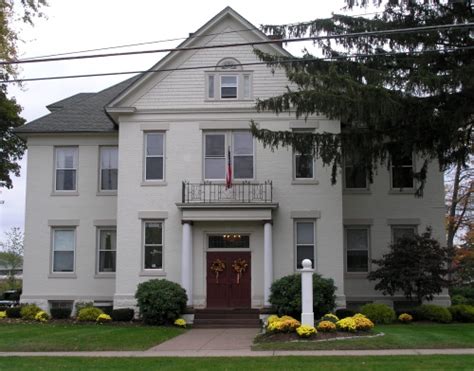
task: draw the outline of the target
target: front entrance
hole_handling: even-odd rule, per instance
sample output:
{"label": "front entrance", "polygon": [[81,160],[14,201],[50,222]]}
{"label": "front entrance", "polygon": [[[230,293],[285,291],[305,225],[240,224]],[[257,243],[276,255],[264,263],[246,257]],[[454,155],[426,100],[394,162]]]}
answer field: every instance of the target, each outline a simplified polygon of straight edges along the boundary
{"label": "front entrance", "polygon": [[207,252],[207,308],[251,308],[251,252]]}

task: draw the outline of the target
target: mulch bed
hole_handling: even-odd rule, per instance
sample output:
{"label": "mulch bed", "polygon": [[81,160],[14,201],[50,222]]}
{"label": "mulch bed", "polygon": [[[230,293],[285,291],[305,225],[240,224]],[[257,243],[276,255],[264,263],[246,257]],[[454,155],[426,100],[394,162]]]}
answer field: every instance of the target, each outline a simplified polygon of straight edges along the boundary
{"label": "mulch bed", "polygon": [[347,332],[319,332],[311,337],[305,338],[300,337],[295,333],[276,333],[266,332],[268,333],[261,334],[257,336],[256,341],[260,343],[271,342],[280,342],[303,341],[319,341],[326,340],[339,339],[351,337],[360,337],[373,336],[378,334],[371,332],[359,332],[355,333]]}

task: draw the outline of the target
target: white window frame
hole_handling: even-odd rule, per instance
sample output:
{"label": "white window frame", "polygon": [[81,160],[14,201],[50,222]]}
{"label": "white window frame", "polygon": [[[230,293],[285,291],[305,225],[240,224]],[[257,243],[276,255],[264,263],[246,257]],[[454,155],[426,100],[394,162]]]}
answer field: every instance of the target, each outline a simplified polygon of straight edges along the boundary
{"label": "white window frame", "polygon": [[[165,225],[164,220],[156,219],[148,219],[146,220],[142,220],[142,262],[141,266],[143,272],[155,272],[159,273],[164,271],[165,260],[164,257],[164,242],[165,238],[164,234],[165,232],[164,227]],[[146,248],[147,246],[152,247],[161,247],[161,267],[155,268],[145,268]],[[161,240],[161,244],[146,244],[146,224],[161,224],[162,236]]]}
{"label": "white window frame", "polygon": [[[293,181],[300,182],[314,182],[316,179],[316,175],[315,156],[312,154],[306,156],[312,156],[312,177],[297,177],[296,174],[296,160],[298,156],[305,156],[293,149],[292,156],[292,175]],[[303,134],[307,133],[309,134],[314,132],[309,130],[304,130],[294,129],[293,132],[298,134],[299,133]]]}
{"label": "white window frame", "polygon": [[[117,230],[115,226],[102,226],[97,228],[97,254],[96,273],[99,275],[115,275],[116,271],[117,263],[117,244],[115,244],[115,249],[111,250],[109,250],[101,249],[101,232],[104,231],[111,231],[115,232],[115,240],[117,243]],[[100,254],[102,251],[109,252],[115,252],[115,271],[101,271],[100,268]]]}
{"label": "white window frame", "polygon": [[[298,246],[313,246],[313,269],[317,270],[316,269],[317,264],[316,255],[317,257],[316,250],[316,240],[317,236],[316,229],[316,219],[294,219],[293,225],[294,233],[294,244],[293,242],[294,248],[294,266],[296,271],[301,271],[302,268],[299,268],[297,259],[298,257]],[[313,245],[307,244],[298,244],[298,235],[297,237],[298,230],[298,226],[297,228],[298,223],[313,223]]]}
{"label": "white window frame", "polygon": [[[54,275],[75,275],[76,269],[76,251],[77,245],[76,241],[77,237],[76,227],[73,226],[69,227],[57,227],[53,226],[51,229],[51,268],[50,272]],[[55,233],[58,231],[73,231],[73,248],[72,252],[73,258],[72,271],[55,271],[54,260],[56,250],[55,247]]]}
{"label": "white window frame", "polygon": [[[104,193],[116,193],[118,188],[118,157],[119,155],[118,150],[118,146],[112,146],[106,145],[104,146],[99,146],[99,192]],[[102,168],[102,150],[105,149],[113,149],[113,148],[117,149],[117,169],[116,167],[117,173],[117,188],[113,189],[106,189],[102,188],[102,183],[103,185],[102,178],[102,170],[114,170],[114,168]]]}
{"label": "white window frame", "polygon": [[[214,70],[210,71],[205,71],[205,100],[214,101],[233,101],[237,100],[248,101],[253,101],[253,70],[243,70],[242,66],[237,59],[231,57],[227,57],[220,60]],[[236,76],[236,98],[222,98],[222,76]],[[213,94],[210,94],[211,90],[211,85]],[[212,77],[213,81],[209,81]]]}
{"label": "white window frame", "polygon": [[348,164],[348,158],[346,154],[345,154],[343,158],[343,178],[344,190],[346,190],[352,192],[360,192],[369,191],[369,181],[366,172],[365,182],[365,186],[363,187],[349,187],[347,184],[347,168],[353,169],[354,168],[354,164]]}
{"label": "white window frame", "polygon": [[[252,134],[248,131],[244,130],[234,130],[229,132],[232,139],[231,142],[232,142],[231,149],[231,154],[232,176],[233,180],[238,181],[250,181],[255,180],[255,163],[256,165],[255,158],[255,139],[252,135],[252,154],[235,154],[235,150],[234,135],[236,133],[248,133]],[[235,175],[235,165],[234,167],[235,162],[235,160],[234,162],[235,157],[247,157],[251,155],[252,157],[252,177],[250,178],[236,178]]]}
{"label": "white window frame", "polygon": [[[79,146],[54,146],[54,170],[53,189],[55,193],[78,193],[78,179],[79,157]],[[57,189],[57,172],[60,170],[75,170],[75,180],[74,189],[70,190],[63,190]],[[58,168],[57,165],[58,151],[65,148],[74,149],[74,162],[75,168]]]}
{"label": "white window frame", "polygon": [[[166,165],[166,133],[162,131],[145,131],[144,134],[144,148],[143,171],[143,178],[144,182],[149,183],[165,183]],[[162,179],[147,179],[147,158],[163,158]],[[163,140],[163,151],[162,155],[147,155],[147,151],[148,137],[149,134],[154,135],[158,134],[162,136]]]}
{"label": "white window frame", "polygon": [[[239,79],[239,74],[229,73],[221,73],[223,74],[219,74],[219,94],[220,100],[225,100],[223,101],[232,100],[238,100],[239,98],[240,89],[239,88],[239,84],[241,79]],[[233,88],[235,87],[236,91],[235,97],[223,97],[222,94],[222,89],[225,87],[229,87]],[[236,82],[234,87],[234,84],[227,86],[223,86],[225,85],[222,80],[226,77],[231,77],[235,78]]]}
{"label": "white window frame", "polygon": [[[366,274],[370,272],[371,268],[371,247],[370,230],[370,226],[364,225],[349,225],[344,226],[344,230],[345,264],[345,272],[349,274]],[[367,237],[367,250],[349,250],[352,251],[367,251],[367,271],[349,271],[348,262],[348,230],[365,230]]]}
{"label": "white window frame", "polygon": [[[208,131],[203,133],[203,170],[202,168],[203,179],[206,181],[225,181],[225,176],[228,157],[227,151],[228,147],[228,136],[226,131]],[[222,157],[210,157],[206,155],[206,137],[210,135],[219,135],[224,136],[224,173],[224,178],[206,178],[206,159],[222,159]]]}
{"label": "white window frame", "polygon": [[395,166],[393,163],[393,157],[391,154],[390,157],[391,164],[390,169],[390,189],[392,192],[396,192],[398,193],[406,191],[406,192],[410,192],[414,190],[416,186],[415,183],[415,178],[413,177],[412,183],[412,187],[404,187],[402,188],[398,187],[394,187],[394,177],[393,172],[397,169],[407,168],[411,168],[412,169],[412,173],[415,173],[415,159],[413,154],[412,153],[411,160],[412,160],[411,165],[407,165]]}
{"label": "white window frame", "polygon": [[393,224],[389,227],[391,227],[391,243],[395,243],[395,237],[394,233],[395,229],[412,229],[414,233],[414,235],[417,235],[418,233],[418,226],[413,224]]}

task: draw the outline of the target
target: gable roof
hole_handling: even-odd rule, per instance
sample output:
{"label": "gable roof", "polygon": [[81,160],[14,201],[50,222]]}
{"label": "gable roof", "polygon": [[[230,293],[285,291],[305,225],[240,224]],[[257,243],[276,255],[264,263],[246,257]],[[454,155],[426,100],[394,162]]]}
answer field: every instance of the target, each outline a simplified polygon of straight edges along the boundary
{"label": "gable roof", "polygon": [[116,126],[105,111],[103,107],[109,103],[113,98],[137,79],[139,75],[121,82],[96,93],[80,93],[47,106],[53,112],[38,119],[32,121],[16,129],[15,132],[21,134],[33,133],[78,132],[113,132],[117,131]]}

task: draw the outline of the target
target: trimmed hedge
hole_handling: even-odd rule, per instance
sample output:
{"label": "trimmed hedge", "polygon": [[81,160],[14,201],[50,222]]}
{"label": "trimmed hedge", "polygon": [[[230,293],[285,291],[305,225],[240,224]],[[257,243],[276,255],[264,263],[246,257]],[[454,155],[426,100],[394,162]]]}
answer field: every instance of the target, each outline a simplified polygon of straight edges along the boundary
{"label": "trimmed hedge", "polygon": [[[295,274],[282,277],[272,283],[271,290],[271,294],[269,300],[275,311],[278,315],[288,315],[296,318],[300,318],[302,305],[301,300],[301,274]],[[324,314],[332,312],[335,306],[335,294],[336,287],[332,279],[323,278],[317,274],[313,274],[313,311],[316,319],[324,315]]]}
{"label": "trimmed hedge", "polygon": [[25,320],[35,320],[35,318],[36,314],[42,311],[37,305],[33,304],[27,304],[23,306],[22,307],[20,311],[21,317],[21,318]]}
{"label": "trimmed hedge", "polygon": [[87,306],[87,307],[80,309],[77,318],[78,321],[91,322],[95,322],[100,314],[103,314],[103,311],[100,309],[95,307],[91,307]]}
{"label": "trimmed hedge", "polygon": [[72,308],[51,308],[50,311],[51,317],[54,319],[66,319],[70,318],[72,310]]}
{"label": "trimmed hedge", "polygon": [[21,312],[22,306],[18,306],[14,307],[11,307],[6,309],[6,313],[8,318],[21,318]]}
{"label": "trimmed hedge", "polygon": [[386,304],[376,303],[370,303],[364,305],[360,308],[360,312],[363,314],[373,322],[377,324],[387,324],[391,323],[396,320],[396,315],[394,310]]}
{"label": "trimmed hedge", "polygon": [[452,316],[453,320],[461,322],[474,322],[474,306],[470,305],[465,305],[461,304],[459,305],[454,305],[448,308],[448,309]]}
{"label": "trimmed hedge", "polygon": [[140,310],[140,314],[144,322],[151,325],[160,325],[168,323],[172,324],[186,309],[187,297],[186,292],[179,284],[163,279],[154,279],[139,284],[135,296]]}
{"label": "trimmed hedge", "polygon": [[111,317],[113,321],[118,321],[129,322],[133,320],[135,314],[134,309],[130,308],[121,308],[123,309],[118,309],[112,310],[111,315]]}
{"label": "trimmed hedge", "polygon": [[344,319],[345,318],[354,316],[356,313],[356,311],[349,309],[343,308],[341,309],[337,309],[335,312],[336,316],[340,319]]}
{"label": "trimmed hedge", "polygon": [[430,304],[425,304],[416,308],[414,312],[416,320],[424,320],[442,323],[450,323],[452,320],[452,316],[450,312],[447,308],[436,305]]}

